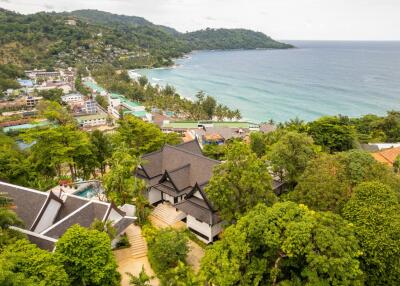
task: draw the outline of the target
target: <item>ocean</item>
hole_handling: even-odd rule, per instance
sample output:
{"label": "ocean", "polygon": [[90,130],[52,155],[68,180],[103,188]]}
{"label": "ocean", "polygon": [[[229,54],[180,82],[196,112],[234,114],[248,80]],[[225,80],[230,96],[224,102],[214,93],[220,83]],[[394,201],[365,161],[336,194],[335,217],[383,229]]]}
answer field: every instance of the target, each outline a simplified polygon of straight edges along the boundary
{"label": "ocean", "polygon": [[285,41],[296,46],[296,49],[282,50],[201,51],[191,53],[187,57],[176,60],[176,67],[170,68],[135,70],[142,75],[146,75],[153,84],[166,85],[173,85],[182,96],[193,98],[197,92],[201,90],[214,97],[220,102],[234,109],[238,108],[242,112],[243,119],[255,122],[261,122],[272,119],[276,122],[283,122],[297,117],[308,122],[325,115],[335,115],[340,114],[354,117],[370,113],[383,115],[389,110],[400,110],[400,42],[351,42]]}

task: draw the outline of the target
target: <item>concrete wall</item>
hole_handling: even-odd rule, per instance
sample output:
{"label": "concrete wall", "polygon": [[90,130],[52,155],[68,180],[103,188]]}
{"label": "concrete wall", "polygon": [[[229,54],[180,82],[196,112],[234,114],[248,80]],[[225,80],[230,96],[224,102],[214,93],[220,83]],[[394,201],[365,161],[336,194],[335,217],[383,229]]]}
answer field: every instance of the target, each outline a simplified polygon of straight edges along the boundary
{"label": "concrete wall", "polygon": [[149,192],[148,195],[148,199],[150,204],[153,204],[161,200],[161,192],[152,188]]}
{"label": "concrete wall", "polygon": [[186,221],[188,228],[190,228],[206,236],[209,239],[205,240],[203,237],[199,236],[198,235],[199,238],[207,243],[208,243],[212,242],[211,229],[210,225],[206,223],[198,221],[197,219],[189,215],[187,215],[187,221]]}

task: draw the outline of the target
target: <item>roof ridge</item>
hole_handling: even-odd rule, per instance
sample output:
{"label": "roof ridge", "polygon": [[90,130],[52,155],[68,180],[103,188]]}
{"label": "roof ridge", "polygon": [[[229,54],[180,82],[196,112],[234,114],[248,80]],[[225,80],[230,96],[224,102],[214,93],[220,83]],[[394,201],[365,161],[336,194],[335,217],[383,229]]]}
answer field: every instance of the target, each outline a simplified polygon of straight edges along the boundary
{"label": "roof ridge", "polygon": [[193,155],[198,157],[201,158],[218,163],[220,163],[222,162],[205,156],[201,154],[197,154],[184,149],[182,149],[172,145],[167,144],[164,146],[170,147],[177,150]]}
{"label": "roof ridge", "polygon": [[185,164],[181,166],[171,170],[169,170],[166,169],[164,170],[170,174],[174,172],[179,171],[181,169],[186,168],[186,167],[191,165],[192,164],[189,163]]}
{"label": "roof ridge", "polygon": [[92,203],[92,201],[89,201],[89,202],[80,207],[74,211],[72,212],[68,215],[54,224],[53,224],[49,227],[41,232],[40,234],[44,235],[54,228],[59,225],[63,222],[72,217],[78,213],[82,210],[91,205]]}
{"label": "roof ridge", "polygon": [[47,196],[48,196],[48,192],[44,192],[30,188],[25,187],[9,183],[2,181],[0,181],[0,185],[6,185],[4,186],[14,187],[21,190],[28,191],[35,193],[41,194]]}

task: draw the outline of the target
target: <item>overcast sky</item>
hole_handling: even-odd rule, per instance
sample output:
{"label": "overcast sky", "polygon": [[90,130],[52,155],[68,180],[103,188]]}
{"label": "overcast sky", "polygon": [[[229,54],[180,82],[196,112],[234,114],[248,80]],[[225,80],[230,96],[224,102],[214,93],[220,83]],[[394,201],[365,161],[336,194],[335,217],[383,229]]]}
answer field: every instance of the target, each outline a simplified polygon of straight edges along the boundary
{"label": "overcast sky", "polygon": [[342,40],[400,40],[400,0],[41,0],[0,0],[0,7],[23,13],[31,13],[39,11],[69,11],[79,9],[97,9],[120,14],[141,16],[155,23],[173,27],[182,32],[195,30],[208,27],[245,28],[261,31],[277,39]]}

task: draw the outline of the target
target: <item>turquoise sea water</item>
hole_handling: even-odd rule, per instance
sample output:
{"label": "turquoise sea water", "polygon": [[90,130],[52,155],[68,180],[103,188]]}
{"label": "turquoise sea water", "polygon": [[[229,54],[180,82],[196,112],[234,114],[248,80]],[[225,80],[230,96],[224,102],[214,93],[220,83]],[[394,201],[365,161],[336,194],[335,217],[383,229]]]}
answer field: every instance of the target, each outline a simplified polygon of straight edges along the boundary
{"label": "turquoise sea water", "polygon": [[177,60],[177,66],[173,68],[145,70],[136,71],[147,76],[152,83],[163,85],[168,83],[176,87],[180,94],[187,97],[193,97],[200,89],[211,95],[219,101],[233,108],[239,108],[245,119],[260,122],[271,118],[279,122],[298,117],[304,120],[312,120],[321,116],[340,114],[354,116],[370,113],[383,114],[388,110],[400,109],[400,42],[316,42],[290,41],[299,48],[287,50],[218,51],[210,51],[194,52],[186,58]]}

